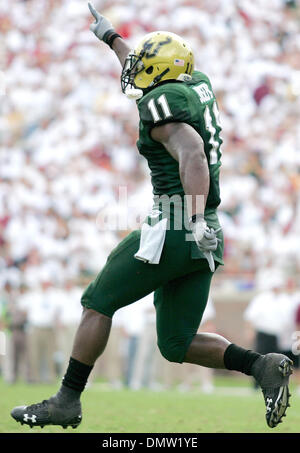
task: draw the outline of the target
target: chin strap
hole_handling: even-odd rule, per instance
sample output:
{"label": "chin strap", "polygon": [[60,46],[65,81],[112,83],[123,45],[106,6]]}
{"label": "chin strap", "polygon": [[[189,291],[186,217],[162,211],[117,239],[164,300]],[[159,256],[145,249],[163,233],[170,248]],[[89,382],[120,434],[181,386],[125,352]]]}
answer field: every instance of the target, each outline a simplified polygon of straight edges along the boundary
{"label": "chin strap", "polygon": [[130,99],[136,100],[140,99],[143,95],[143,91],[141,89],[137,89],[132,87],[127,87],[125,91],[125,95]]}
{"label": "chin strap", "polygon": [[187,82],[191,80],[192,80],[192,76],[188,74],[184,73],[181,73],[177,78],[176,80],[179,81]]}

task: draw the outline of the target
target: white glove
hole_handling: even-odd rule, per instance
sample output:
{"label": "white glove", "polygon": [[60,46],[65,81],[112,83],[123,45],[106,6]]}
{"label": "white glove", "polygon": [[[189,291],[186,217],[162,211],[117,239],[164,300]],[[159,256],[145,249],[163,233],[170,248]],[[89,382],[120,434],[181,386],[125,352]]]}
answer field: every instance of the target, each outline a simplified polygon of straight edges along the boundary
{"label": "white glove", "polygon": [[211,251],[216,251],[218,244],[220,240],[216,235],[221,229],[216,230],[208,227],[203,215],[198,213],[192,222],[190,219],[190,227],[198,247],[205,257],[207,259],[211,272],[215,272],[215,265],[213,256]]}
{"label": "white glove", "polygon": [[94,16],[95,20],[95,22],[90,25],[90,30],[95,34],[98,39],[103,41],[107,44],[110,45],[109,39],[115,34],[116,35],[117,35],[115,31],[113,26],[109,20],[102,15],[95,9],[91,3],[88,3],[88,6],[92,15]]}

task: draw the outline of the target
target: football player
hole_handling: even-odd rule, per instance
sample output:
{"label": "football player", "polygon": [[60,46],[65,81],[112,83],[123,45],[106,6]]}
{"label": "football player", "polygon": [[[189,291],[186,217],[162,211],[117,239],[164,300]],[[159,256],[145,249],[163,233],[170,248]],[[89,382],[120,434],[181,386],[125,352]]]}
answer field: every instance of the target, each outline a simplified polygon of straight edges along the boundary
{"label": "football player", "polygon": [[194,69],[194,53],[185,40],[170,32],[159,31],[148,34],[131,50],[109,21],[89,4],[90,10],[96,21],[91,25],[92,32],[115,52],[122,66],[121,87],[124,94],[136,101],[140,118],[138,150],[147,159],[151,172],[154,197],[153,210],[145,221],[140,231],[133,231],[110,254],[104,267],[97,277],[87,288],[82,297],[83,315],[76,334],[68,367],[58,393],[41,403],[13,408],[11,416],[19,422],[34,426],[57,425],[77,427],[82,418],[80,397],[95,362],[106,346],[114,313],[120,308],[137,301],[153,291],[157,320],[158,345],[162,355],[171,362],[196,364],[207,367],[240,371],[255,378],[262,389],[266,406],[267,426],[274,427],[281,421],[289,404],[288,376],[292,373],[292,361],[282,354],[263,355],[241,348],[219,335],[197,332],[207,301],[212,277],[217,267],[223,264],[223,238],[217,215],[217,208],[220,202],[219,179],[221,144],[218,106],[209,78],[203,73]]}

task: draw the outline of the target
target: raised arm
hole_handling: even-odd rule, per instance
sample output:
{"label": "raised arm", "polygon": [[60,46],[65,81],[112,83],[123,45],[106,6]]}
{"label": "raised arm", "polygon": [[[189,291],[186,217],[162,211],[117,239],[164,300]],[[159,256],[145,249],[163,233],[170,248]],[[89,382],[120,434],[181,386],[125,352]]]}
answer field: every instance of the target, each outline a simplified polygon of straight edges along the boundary
{"label": "raised arm", "polygon": [[126,58],[130,51],[131,50],[127,44],[122,38],[115,30],[113,26],[109,20],[102,15],[95,9],[91,3],[88,3],[89,8],[91,13],[95,18],[95,22],[90,25],[90,29],[95,35],[98,39],[102,41],[108,45],[113,49],[117,56],[119,60],[122,67],[123,67]]}

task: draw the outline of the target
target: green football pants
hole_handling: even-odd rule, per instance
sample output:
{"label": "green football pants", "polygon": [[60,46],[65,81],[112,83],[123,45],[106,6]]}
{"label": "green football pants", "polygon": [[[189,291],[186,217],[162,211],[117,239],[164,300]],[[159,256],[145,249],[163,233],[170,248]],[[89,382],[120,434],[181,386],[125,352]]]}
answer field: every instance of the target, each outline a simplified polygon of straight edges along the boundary
{"label": "green football pants", "polygon": [[168,230],[159,264],[148,264],[133,257],[139,248],[140,236],[140,231],[133,231],[115,248],[109,256],[106,264],[96,278],[87,288],[82,297],[82,305],[87,308],[91,308],[111,318],[117,310],[138,300],[154,291],[154,302],[157,318],[157,327],[158,345],[163,356],[169,361],[182,363],[188,348],[194,336],[197,332],[207,302],[212,275],[206,259],[192,259],[191,242],[185,242],[185,230]]}

